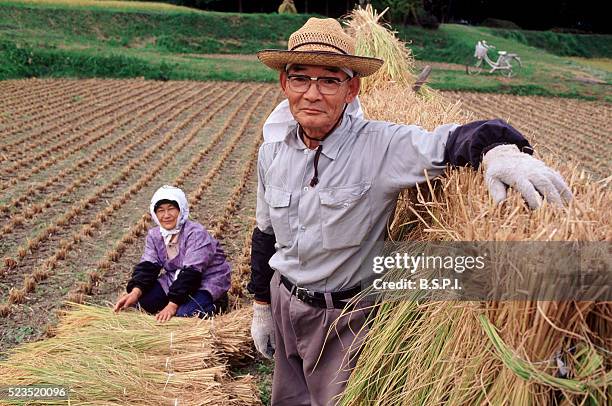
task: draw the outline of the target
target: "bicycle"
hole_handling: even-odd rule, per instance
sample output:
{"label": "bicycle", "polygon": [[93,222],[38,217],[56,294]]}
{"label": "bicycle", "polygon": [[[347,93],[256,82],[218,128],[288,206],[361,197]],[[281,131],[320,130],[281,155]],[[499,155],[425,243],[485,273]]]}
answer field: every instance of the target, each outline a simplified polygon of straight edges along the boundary
{"label": "bicycle", "polygon": [[487,44],[486,41],[482,40],[477,43],[475,47],[475,54],[466,62],[466,73],[470,75],[477,75],[488,68],[484,65],[483,61],[487,63],[491,68],[488,72],[493,73],[497,71],[506,76],[511,77],[515,75],[517,69],[522,67],[522,63],[520,57],[515,53],[509,53],[505,51],[498,51],[498,59],[494,62],[488,57],[488,49],[496,49],[495,46]]}

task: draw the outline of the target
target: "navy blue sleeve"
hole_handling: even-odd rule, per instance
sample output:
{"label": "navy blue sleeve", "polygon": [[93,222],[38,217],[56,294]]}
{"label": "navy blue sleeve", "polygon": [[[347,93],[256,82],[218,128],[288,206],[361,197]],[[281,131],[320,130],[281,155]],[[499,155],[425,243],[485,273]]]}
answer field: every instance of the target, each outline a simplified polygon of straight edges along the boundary
{"label": "navy blue sleeve", "polygon": [[189,299],[189,295],[191,295],[198,291],[200,287],[202,279],[202,272],[200,272],[193,267],[182,268],[176,280],[169,286],[168,297],[169,301],[179,305],[185,303]]}
{"label": "navy blue sleeve", "polygon": [[476,121],[458,127],[450,134],[445,149],[445,162],[455,166],[465,166],[469,165],[476,169],[478,168],[485,153],[497,146],[505,144],[515,144],[521,151],[531,155],[533,150],[526,138],[516,129],[500,119]]}
{"label": "navy blue sleeve", "polygon": [[248,291],[253,294],[255,299],[264,302],[270,303],[270,289],[269,285],[274,271],[269,265],[269,261],[276,251],[275,246],[276,241],[274,235],[267,234],[255,227],[252,237],[251,254],[251,279],[247,286]]}
{"label": "navy blue sleeve", "polygon": [[135,266],[133,271],[132,276],[127,285],[126,290],[129,294],[137,286],[143,293],[147,291],[155,285],[161,269],[159,265],[149,261],[142,261]]}

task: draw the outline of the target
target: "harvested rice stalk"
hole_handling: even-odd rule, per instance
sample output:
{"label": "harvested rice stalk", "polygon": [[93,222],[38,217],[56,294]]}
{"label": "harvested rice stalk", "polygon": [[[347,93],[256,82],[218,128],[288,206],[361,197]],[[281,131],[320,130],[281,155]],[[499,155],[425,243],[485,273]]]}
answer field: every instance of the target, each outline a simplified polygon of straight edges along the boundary
{"label": "harvested rice stalk", "polygon": [[224,390],[230,394],[230,397],[236,401],[235,405],[259,405],[260,403],[258,396],[256,395],[257,391],[254,391],[255,384],[253,376],[247,375],[235,379],[224,384]]}
{"label": "harvested rice stalk", "polygon": [[[609,332],[612,327],[612,303],[592,302],[440,302],[417,304],[412,301],[385,304],[376,319],[354,374],[350,381],[342,405],[358,405],[376,401],[380,405],[445,404],[452,405],[489,404],[550,404],[560,397],[568,404],[580,404],[586,401],[604,404],[610,400],[611,341]],[[481,174],[468,169],[450,171],[437,188],[430,188],[428,197],[419,192],[411,207],[412,213],[400,212],[398,223],[416,213],[421,220],[408,238],[421,240],[486,241],[559,240],[608,240],[611,221],[605,210],[612,202],[612,191],[604,184],[592,183],[573,168],[566,168],[550,163],[564,174],[575,196],[568,209],[560,209],[548,206],[534,212],[524,207],[520,196],[512,195],[508,203],[496,208],[489,199]],[[506,349],[524,361],[510,368],[482,326],[482,316],[497,327]],[[566,386],[553,385],[553,381],[542,378],[559,374],[561,364],[567,376]]]}
{"label": "harvested rice stalk", "polygon": [[[55,337],[43,341],[25,344],[12,350],[7,360],[0,362],[0,382],[12,384],[54,384],[70,387],[72,404],[123,404],[146,405],[178,404],[193,405],[253,405],[260,404],[256,396],[257,391],[250,377],[242,377],[235,381],[229,376],[228,364],[249,354],[251,350],[249,330],[251,314],[238,312],[208,320],[174,318],[163,324],[156,323],[154,317],[133,311],[128,311],[115,314],[108,308],[75,304],[71,304],[55,330]],[[225,347],[230,351],[224,354]]]}
{"label": "harvested rice stalk", "polygon": [[[504,328],[502,333],[509,338],[503,341],[499,334],[492,338],[492,334],[483,327],[483,320],[488,320],[479,302],[436,302],[421,304],[411,301],[383,304],[371,330],[365,347],[345,393],[342,404],[349,405],[375,404],[386,405],[442,404],[448,405],[497,404],[551,404],[561,396],[568,404],[580,404],[589,398],[598,405],[609,401],[612,372],[604,367],[606,354],[586,341],[567,337],[551,328],[548,332],[537,332],[547,326],[530,303],[501,303],[499,313],[525,312],[532,315],[522,328]],[[558,359],[565,363],[568,375],[565,379],[554,376],[559,373]],[[524,344],[511,347],[508,343],[512,340],[526,340]],[[574,314],[570,303],[563,312],[567,315]],[[544,358],[536,358],[528,352],[547,354]],[[582,348],[581,352],[572,354],[572,348]],[[566,321],[561,318],[560,326]],[[487,326],[494,326],[489,320]]]}
{"label": "harvested rice stalk", "polygon": [[154,317],[134,311],[121,313],[122,317],[112,318],[108,316],[108,308],[83,305],[72,305],[78,311],[68,311],[62,319],[55,330],[56,335],[69,339],[73,337],[76,342],[81,330],[90,335],[94,331],[103,331],[118,335],[119,332],[126,332],[125,336],[129,338],[129,344],[146,350],[150,355],[158,351],[164,353],[169,346],[175,350],[186,351],[197,351],[203,348],[202,342],[206,340],[214,340],[231,363],[246,357],[251,357],[252,349],[250,335],[250,325],[251,309],[245,309],[238,312],[233,312],[210,319],[201,320],[196,318],[173,318],[168,322],[161,324],[157,323]]}
{"label": "harvested rice stalk", "polygon": [[[604,372],[601,377],[589,380],[571,379],[558,377],[544,371],[537,369],[535,365],[521,358],[503,341],[495,327],[485,315],[480,315],[478,318],[485,332],[491,341],[496,351],[497,355],[509,369],[524,380],[533,381],[568,392],[579,393],[592,389],[596,390],[600,387],[605,387],[612,384],[612,371]],[[587,362],[591,365],[584,365],[578,376],[593,375],[602,365],[601,357],[596,354],[592,348],[581,346],[582,351],[580,355],[584,355],[588,358]]]}
{"label": "harvested rice stalk", "polygon": [[[367,119],[393,122],[401,124],[418,125],[432,131],[436,126],[449,123],[464,124],[472,120],[472,115],[462,110],[460,102],[452,102],[446,99],[435,91],[431,91],[431,97],[427,98],[420,97],[411,90],[397,83],[382,83],[367,93],[359,96]],[[389,100],[393,100],[392,106],[389,105]]]}
{"label": "harvested rice stalk", "polygon": [[214,318],[212,333],[218,342],[223,353],[227,356],[230,363],[237,363],[246,358],[252,358],[252,341],[250,333],[250,325],[252,318],[252,307],[246,307],[226,314],[220,317]]}
{"label": "harvested rice stalk", "polygon": [[347,32],[356,39],[356,46],[355,51],[356,55],[380,58],[384,60],[384,65],[374,74],[366,78],[361,79],[361,93],[366,93],[388,82],[394,82],[402,86],[410,85],[415,82],[414,67],[414,61],[409,48],[395,36],[395,32],[381,24],[381,18],[388,9],[379,14],[368,4],[365,9],[357,8],[348,15]]}
{"label": "harvested rice stalk", "polygon": [[[471,114],[461,110],[461,102],[451,102],[430,89],[430,97],[424,98],[407,88],[396,83],[386,83],[381,85],[364,95],[360,96],[365,116],[369,119],[374,120],[395,122],[400,124],[417,125],[432,131],[437,126],[451,122],[462,124],[469,122],[472,118]],[[398,240],[418,223],[418,219],[409,208],[413,206],[413,202],[416,201],[416,192],[414,188],[403,191],[398,200],[395,217],[390,225],[390,234],[393,240]],[[389,107],[389,100],[393,100],[393,105]]]}
{"label": "harvested rice stalk", "polygon": [[[403,405],[426,404],[462,405],[483,404],[610,404],[612,397],[610,378],[612,363],[612,302],[458,302],[450,301],[421,303],[407,300],[383,303],[377,313],[355,370],[340,403],[344,405]],[[574,194],[574,200],[567,208],[543,207],[536,211],[528,211],[519,195],[512,190],[505,204],[496,207],[491,201],[481,172],[466,168],[450,170],[444,178],[404,193],[398,204],[389,232],[395,240],[429,241],[611,241],[611,219],[607,214],[612,201],[609,179],[596,184],[578,169],[544,158],[544,162],[563,174]],[[361,98],[367,118],[417,125],[430,129],[447,122],[465,123],[471,119],[458,105],[442,99],[436,92],[429,98],[418,97],[410,90],[396,84],[388,84],[378,89],[371,89]],[[384,57],[373,52],[367,56]]]}
{"label": "harvested rice stalk", "polygon": [[278,13],[281,14],[294,14],[298,13],[293,0],[283,0],[283,2],[279,5],[278,9]]}

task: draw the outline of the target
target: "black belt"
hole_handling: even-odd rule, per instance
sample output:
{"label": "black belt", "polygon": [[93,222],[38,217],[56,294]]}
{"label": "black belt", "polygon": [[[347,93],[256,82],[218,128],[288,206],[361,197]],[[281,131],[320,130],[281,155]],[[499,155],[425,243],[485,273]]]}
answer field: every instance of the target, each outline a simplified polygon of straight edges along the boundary
{"label": "black belt", "polygon": [[[303,302],[316,307],[327,308],[327,305],[324,293],[311,291],[305,288],[295,285],[284,276],[280,276],[282,283],[289,292]],[[361,289],[360,285],[346,290],[331,292],[331,297],[334,308],[339,309],[344,309],[347,304],[346,300],[350,299],[359,293]]]}

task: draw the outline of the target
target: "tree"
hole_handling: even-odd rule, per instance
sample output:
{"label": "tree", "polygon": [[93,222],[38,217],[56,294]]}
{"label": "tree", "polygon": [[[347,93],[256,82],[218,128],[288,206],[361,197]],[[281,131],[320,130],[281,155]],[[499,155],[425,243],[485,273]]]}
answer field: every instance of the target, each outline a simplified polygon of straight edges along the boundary
{"label": "tree", "polygon": [[402,25],[411,24],[420,25],[426,28],[437,28],[439,23],[436,17],[426,10],[424,2],[426,0],[373,0],[372,5],[381,12],[386,8],[390,8],[386,15],[387,15],[391,22],[404,24]]}
{"label": "tree", "polygon": [[385,8],[390,8],[386,14],[391,22],[406,24],[410,22],[416,24],[418,20],[418,11],[422,6],[422,0],[375,0],[371,2],[374,8],[382,12]]}

